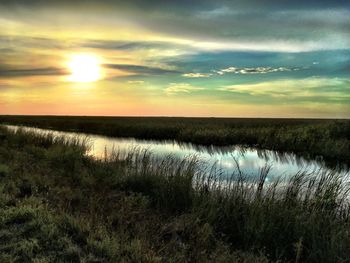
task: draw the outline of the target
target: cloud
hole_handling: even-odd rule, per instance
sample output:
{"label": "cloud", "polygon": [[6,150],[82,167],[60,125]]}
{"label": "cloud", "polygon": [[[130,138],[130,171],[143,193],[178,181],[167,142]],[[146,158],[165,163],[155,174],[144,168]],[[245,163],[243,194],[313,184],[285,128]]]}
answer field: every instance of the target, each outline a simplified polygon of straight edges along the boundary
{"label": "cloud", "polygon": [[20,77],[39,76],[60,75],[64,75],[68,73],[64,70],[59,68],[50,67],[42,68],[24,68],[26,69],[20,68],[22,69],[10,68],[0,67],[0,78],[2,77],[6,78],[13,77]]}
{"label": "cloud", "polygon": [[132,80],[128,81],[129,84],[133,84],[140,85],[146,83],[144,81],[140,80]]}
{"label": "cloud", "polygon": [[193,0],[189,1],[184,0],[170,1],[165,4],[163,0],[147,0],[149,1],[139,0],[128,1],[120,0],[106,0],[102,1],[96,0],[77,0],[73,1],[69,0],[52,1],[38,0],[2,0],[1,4],[5,6],[29,6],[38,5],[36,6],[44,5],[57,7],[58,6],[75,7],[73,6],[80,7],[105,6],[109,8],[115,8],[145,10],[150,10],[154,9],[168,12],[174,10],[176,11],[181,10],[190,10],[188,11],[199,10],[206,11],[219,9],[220,10],[226,7],[231,9],[233,8],[246,10],[259,8],[264,9],[304,9],[315,9],[315,7],[324,8],[335,8],[345,6],[348,4],[348,0],[336,0],[332,1],[328,0],[311,0],[307,1],[301,0],[286,0],[282,2],[278,0],[237,0],[233,1],[223,0]]}
{"label": "cloud", "polygon": [[140,65],[124,64],[104,64],[103,66],[107,68],[120,70],[129,72],[140,75],[158,75],[180,73],[180,72],[176,70],[170,69],[161,68],[144,66]]}
{"label": "cloud", "polygon": [[115,50],[129,52],[143,52],[142,56],[146,58],[165,57],[169,57],[192,54],[194,53],[196,49],[187,43],[176,43],[170,40],[146,40],[142,41],[138,40],[131,41],[119,40],[103,40],[86,40],[78,44],[80,48],[91,48],[103,50]]}
{"label": "cloud", "polygon": [[278,67],[279,68],[265,67],[249,67],[241,68],[233,67],[230,67],[216,71],[215,72],[220,75],[224,75],[226,73],[245,74],[264,74],[278,72],[285,72],[296,71],[300,69],[298,68]]}
{"label": "cloud", "polygon": [[102,49],[121,50],[129,50],[158,49],[181,48],[185,46],[185,45],[178,44],[165,41],[135,41],[113,40],[115,41],[107,40],[89,40],[81,44],[81,47],[94,48]]}
{"label": "cloud", "polygon": [[[53,49],[62,49],[66,47],[66,43],[63,41],[48,38],[44,37],[35,37],[16,35],[8,35],[0,34],[0,45],[8,48],[2,48],[2,50],[8,49],[7,50],[7,52],[12,52],[16,49],[21,48],[27,48],[25,49],[36,47],[34,48]],[[70,42],[70,46],[73,47],[77,47],[77,43]],[[1,20],[0,22],[0,30],[1,28]]]}
{"label": "cloud", "polygon": [[192,84],[186,83],[170,83],[166,89],[164,90],[167,95],[173,95],[179,93],[189,93],[197,91],[204,90],[204,88],[195,86],[190,85]]}
{"label": "cloud", "polygon": [[208,73],[186,73],[182,75],[182,76],[190,78],[198,78],[209,77],[213,75],[214,74]]}
{"label": "cloud", "polygon": [[[279,67],[275,68],[271,67],[245,67],[241,68],[235,67],[229,67],[219,70],[213,70],[212,72],[219,75],[223,75],[227,73],[244,74],[264,74],[278,72],[288,72],[301,70],[299,68]],[[181,76],[192,78],[198,78],[209,77],[215,75],[212,73],[186,73]]]}
{"label": "cloud", "polygon": [[[60,27],[65,24],[69,26],[79,25],[79,31],[85,25],[94,29],[108,28],[112,27],[114,31],[127,28],[138,29],[134,32],[151,32],[159,38],[143,38],[152,41],[166,38],[175,44],[183,43],[197,49],[214,50],[242,50],[298,52],[302,51],[319,50],[346,49],[350,46],[350,7],[347,0],[332,1],[328,0],[319,1],[315,0],[303,1],[251,0],[253,1],[239,0],[235,1],[221,0],[215,1],[211,0],[171,1],[151,0],[147,1],[141,0],[130,1],[114,0],[99,1],[95,0],[57,1],[31,0],[2,0],[0,4],[0,17],[13,21],[19,21],[23,24]],[[133,34],[126,36],[120,33],[120,38],[125,38],[132,41],[123,43],[93,43],[87,44],[97,48],[112,48],[127,49],[140,48],[144,43],[133,43]],[[114,39],[119,37],[117,33],[112,35]],[[162,43],[151,43],[156,46]],[[67,16],[71,19],[66,21]],[[50,15],[54,12],[55,16]]]}
{"label": "cloud", "polygon": [[219,90],[227,92],[231,92],[237,94],[244,94],[252,96],[265,96],[278,99],[295,100],[300,102],[304,101],[319,102],[324,101],[342,103],[349,103],[350,99],[350,79],[330,78],[306,78],[302,79],[275,80],[271,81],[247,84],[239,84],[223,86]]}

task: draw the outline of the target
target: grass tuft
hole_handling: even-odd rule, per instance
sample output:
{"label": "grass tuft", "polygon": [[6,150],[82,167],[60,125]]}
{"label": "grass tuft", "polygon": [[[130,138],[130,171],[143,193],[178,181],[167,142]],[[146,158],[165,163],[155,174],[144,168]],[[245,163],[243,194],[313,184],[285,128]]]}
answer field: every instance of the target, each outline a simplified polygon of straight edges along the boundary
{"label": "grass tuft", "polygon": [[198,169],[198,160],[191,158],[180,160],[171,155],[156,159],[150,152],[135,149],[123,157],[118,151],[102,160],[95,160],[85,154],[87,148],[82,141],[67,141],[49,134],[39,136],[21,131],[14,133],[1,129],[4,138],[0,145],[0,171],[0,262],[224,262],[347,262],[350,251],[350,225],[349,186],[336,171],[327,173],[315,172],[311,174],[299,173],[289,178],[283,178],[273,183],[265,182],[271,167],[262,168],[256,181],[252,181],[237,168],[230,178],[223,181],[215,167],[204,172]]}

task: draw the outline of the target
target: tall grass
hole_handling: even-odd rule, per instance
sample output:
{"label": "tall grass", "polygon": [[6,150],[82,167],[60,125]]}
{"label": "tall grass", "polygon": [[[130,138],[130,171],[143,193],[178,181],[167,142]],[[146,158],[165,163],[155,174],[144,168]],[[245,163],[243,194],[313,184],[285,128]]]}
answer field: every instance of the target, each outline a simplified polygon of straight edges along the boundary
{"label": "tall grass", "polygon": [[346,259],[350,251],[349,240],[349,211],[348,195],[349,187],[342,182],[342,178],[330,173],[314,175],[306,174],[297,174],[285,182],[276,182],[272,184],[267,184],[263,181],[265,176],[260,176],[261,180],[254,183],[243,183],[237,180],[230,184],[230,187],[217,190],[208,191],[207,187],[199,190],[199,198],[195,202],[193,208],[200,218],[214,226],[217,231],[223,234],[232,245],[241,249],[261,248],[272,258],[277,259],[301,260],[305,262],[341,262]]}
{"label": "tall grass", "polygon": [[[52,132],[46,132],[39,135],[34,132],[28,131],[20,127],[12,132],[14,136],[7,136],[6,138],[8,143],[13,144],[19,147],[28,145],[46,148],[54,146],[60,146],[74,148],[79,150],[83,153],[89,149],[89,141],[88,137],[84,136],[77,136],[73,137],[59,136],[54,135]],[[8,130],[5,126],[2,130]]]}
{"label": "tall grass", "polygon": [[233,118],[174,118],[154,117],[150,118],[134,117],[105,117],[51,116],[0,116],[0,123],[24,125],[68,131],[75,131],[120,137],[133,137],[143,139],[155,139],[162,140],[169,139],[203,145],[232,145],[236,144],[247,145],[265,149],[284,151],[292,151],[307,157],[321,156],[331,163],[340,161],[349,163],[350,157],[350,120],[294,119],[255,119]]}
{"label": "tall grass", "polygon": [[[303,262],[347,262],[350,251],[350,227],[349,186],[344,178],[334,172],[313,174],[299,173],[289,178],[282,178],[271,183],[266,181],[270,168],[266,166],[255,181],[250,180],[238,167],[228,180],[222,181],[219,172],[215,167],[206,171],[198,170],[199,161],[194,158],[180,160],[172,156],[156,159],[150,152],[134,150],[123,157],[117,151],[101,160],[95,160],[85,155],[87,145],[81,140],[66,141],[48,134],[39,136],[21,131],[14,133],[2,129],[0,138],[1,192],[0,240],[4,240],[8,245],[0,245],[0,253],[21,259],[40,255],[51,258],[43,252],[47,249],[47,241],[62,234],[68,240],[60,239],[48,250],[55,259],[75,261],[93,258],[98,262],[265,262],[270,261]],[[24,221],[26,229],[33,226],[33,232],[15,234]],[[48,218],[49,225],[39,221],[40,217]],[[16,241],[21,243],[22,250],[18,250]],[[40,232],[43,227],[52,234]]]}

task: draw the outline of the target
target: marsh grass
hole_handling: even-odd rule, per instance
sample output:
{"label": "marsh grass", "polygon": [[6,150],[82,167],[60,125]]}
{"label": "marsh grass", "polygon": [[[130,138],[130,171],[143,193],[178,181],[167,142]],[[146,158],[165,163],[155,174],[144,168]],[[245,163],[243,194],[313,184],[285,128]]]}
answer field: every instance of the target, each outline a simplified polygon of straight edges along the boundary
{"label": "marsh grass", "polygon": [[255,181],[250,180],[238,167],[229,179],[222,181],[216,166],[204,171],[198,169],[200,160],[193,157],[180,160],[171,155],[156,159],[151,152],[134,150],[123,155],[116,151],[102,159],[96,160],[86,155],[87,140],[75,139],[67,140],[50,134],[38,135],[22,131],[10,132],[1,128],[0,147],[0,258],[2,262],[31,262],[133,262],[263,262],[274,261],[297,262],[347,262],[350,251],[350,225],[349,186],[337,172],[305,174],[299,173],[289,178],[282,178],[271,183],[265,180],[271,168],[266,166]]}
{"label": "marsh grass", "polygon": [[93,117],[71,116],[0,116],[0,123],[16,125],[23,125],[67,131],[73,131],[119,137],[132,137],[142,139],[167,140],[173,140],[201,145],[244,145],[264,149],[295,152],[306,157],[322,157],[330,164],[337,164],[339,161],[349,163],[350,157],[350,120],[312,119],[301,119],[225,118],[177,118],[155,117]]}

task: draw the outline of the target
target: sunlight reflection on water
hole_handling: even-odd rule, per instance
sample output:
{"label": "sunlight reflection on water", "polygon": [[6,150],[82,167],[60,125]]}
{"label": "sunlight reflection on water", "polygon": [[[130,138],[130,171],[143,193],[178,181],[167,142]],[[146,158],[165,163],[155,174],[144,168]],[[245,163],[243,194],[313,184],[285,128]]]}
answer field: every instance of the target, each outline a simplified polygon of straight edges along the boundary
{"label": "sunlight reflection on water", "polygon": [[[238,165],[243,174],[249,177],[253,178],[258,176],[260,170],[267,164],[272,166],[271,170],[266,181],[271,181],[281,176],[286,176],[293,175],[299,172],[305,172],[310,173],[314,171],[323,172],[328,172],[328,169],[321,160],[309,160],[292,153],[284,153],[268,150],[263,150],[251,147],[233,146],[224,147],[212,146],[200,146],[187,143],[181,143],[174,141],[164,141],[142,140],[131,138],[117,138],[74,132],[65,132],[28,127],[20,127],[25,130],[37,133],[52,133],[53,135],[62,136],[69,138],[74,138],[78,137],[83,138],[87,137],[90,147],[88,154],[96,158],[104,158],[106,153],[109,154],[115,151],[119,151],[122,156],[134,149],[141,151],[146,150],[150,151],[154,157],[161,158],[170,155],[181,159],[196,156],[204,166],[209,167],[216,165],[223,174],[228,176],[236,170]],[[17,130],[20,126],[5,125],[11,130]],[[343,169],[338,171],[346,176],[350,174],[348,170]]]}

